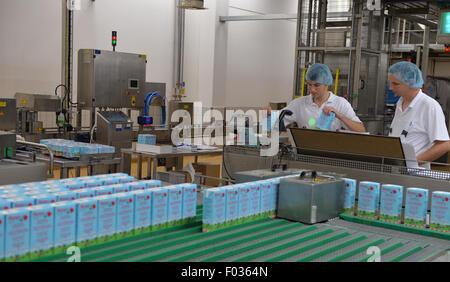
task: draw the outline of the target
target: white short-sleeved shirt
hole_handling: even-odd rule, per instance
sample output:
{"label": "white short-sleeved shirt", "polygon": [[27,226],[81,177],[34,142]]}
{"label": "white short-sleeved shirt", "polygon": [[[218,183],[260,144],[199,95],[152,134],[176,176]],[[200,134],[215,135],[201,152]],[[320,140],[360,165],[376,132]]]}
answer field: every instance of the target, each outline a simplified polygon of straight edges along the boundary
{"label": "white short-sleeved shirt", "polygon": [[442,109],[438,102],[420,90],[405,111],[402,110],[403,97],[400,97],[396,105],[396,109],[393,121],[392,122],[389,136],[400,137],[402,142],[407,143],[414,147],[417,156],[425,152],[433,146],[435,141],[449,141],[449,136],[445,121],[445,117]]}
{"label": "white short-sleeved shirt", "polygon": [[[314,124],[310,125],[310,120],[314,118],[314,122],[317,122],[325,106],[329,106],[334,108],[352,121],[361,122],[348,101],[344,98],[334,95],[331,91],[330,93],[329,99],[319,107],[318,105],[313,102],[312,95],[309,95],[297,98],[290,102],[285,109],[289,109],[294,113],[290,116],[285,116],[284,121],[286,125],[295,121],[299,127],[312,129],[316,128]],[[348,130],[348,128],[340,119],[336,118],[332,124],[330,130],[335,131],[338,129],[343,128]]]}

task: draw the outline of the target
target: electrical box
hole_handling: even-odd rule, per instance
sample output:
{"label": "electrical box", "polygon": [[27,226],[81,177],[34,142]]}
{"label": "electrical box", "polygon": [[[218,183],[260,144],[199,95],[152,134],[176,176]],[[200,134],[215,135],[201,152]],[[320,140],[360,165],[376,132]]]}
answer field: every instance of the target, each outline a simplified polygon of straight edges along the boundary
{"label": "electrical box", "polygon": [[132,148],[132,120],[128,117],[122,112],[118,111],[101,111],[97,113],[97,126],[96,141],[101,144],[112,146],[116,147],[116,155],[120,155],[120,149],[125,148]]}
{"label": "electrical box", "polygon": [[16,100],[14,99],[2,99],[4,98],[0,99],[0,130],[4,130],[7,131],[12,130],[16,130],[16,121],[17,117]]}
{"label": "electrical box", "polygon": [[438,28],[437,38],[436,39],[437,43],[444,44],[450,44],[450,10],[441,10],[440,13]]}
{"label": "electrical box", "polygon": [[145,87],[147,55],[89,49],[80,49],[78,53],[78,106],[81,108],[106,107],[113,108],[144,108],[146,85]]}

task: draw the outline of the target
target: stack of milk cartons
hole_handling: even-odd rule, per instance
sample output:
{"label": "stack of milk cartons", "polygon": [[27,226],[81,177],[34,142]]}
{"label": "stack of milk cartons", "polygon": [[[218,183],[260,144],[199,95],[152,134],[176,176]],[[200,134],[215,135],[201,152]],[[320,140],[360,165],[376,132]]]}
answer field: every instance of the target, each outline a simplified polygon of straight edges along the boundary
{"label": "stack of milk cartons", "polygon": [[355,179],[343,178],[344,180],[344,199],[343,212],[349,214],[354,215],[355,210],[355,206],[356,188],[357,182]]}
{"label": "stack of milk cartons", "polygon": [[150,134],[139,134],[138,137],[138,143],[141,144],[152,145],[156,145],[156,135]]}

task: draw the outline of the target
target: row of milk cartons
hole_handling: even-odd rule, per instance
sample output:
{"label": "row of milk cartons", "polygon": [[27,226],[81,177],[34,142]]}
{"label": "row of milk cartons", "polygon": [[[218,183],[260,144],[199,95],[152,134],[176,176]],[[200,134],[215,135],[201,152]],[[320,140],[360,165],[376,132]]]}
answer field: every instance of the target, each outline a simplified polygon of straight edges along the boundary
{"label": "row of milk cartons", "polygon": [[274,217],[277,209],[278,191],[280,183],[280,179],[287,177],[292,177],[292,175],[251,182],[243,183],[227,186],[207,189],[203,190],[203,211],[202,228],[204,232],[218,229],[227,226],[263,217]]}
{"label": "row of milk cartons", "polygon": [[[428,208],[429,198],[431,195],[431,204],[429,218],[429,227],[434,230],[446,232],[450,232],[450,192],[438,191],[432,192],[430,196],[428,189],[418,188],[406,188],[406,191],[403,186],[390,184],[382,184],[374,182],[363,181],[359,183],[358,200],[356,211],[356,215],[363,217],[396,223],[403,223],[406,225],[418,227],[427,227],[428,223]],[[345,179],[344,212],[354,214],[355,212],[355,201],[357,180],[352,179]],[[403,200],[406,204],[403,210]]]}
{"label": "row of milk cartons", "polygon": [[159,229],[195,220],[196,214],[197,193],[195,184],[184,184],[154,188],[161,185],[159,180],[151,180],[132,183],[135,187],[138,183],[145,189],[133,189],[111,190],[112,193],[99,195],[91,192],[91,196],[83,198],[71,198],[58,202],[41,204],[22,207],[12,207],[0,212],[0,259],[14,260],[23,259],[32,259],[43,255],[61,252],[66,247],[74,243],[82,247],[87,245],[101,243],[105,241],[130,235]]}

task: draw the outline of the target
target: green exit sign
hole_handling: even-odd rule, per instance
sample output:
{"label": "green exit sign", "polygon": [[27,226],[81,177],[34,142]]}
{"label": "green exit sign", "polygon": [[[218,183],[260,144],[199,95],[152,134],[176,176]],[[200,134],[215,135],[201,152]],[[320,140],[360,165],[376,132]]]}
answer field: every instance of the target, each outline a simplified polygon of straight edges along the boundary
{"label": "green exit sign", "polygon": [[440,33],[443,34],[450,34],[450,12],[442,12],[441,16],[440,27]]}

